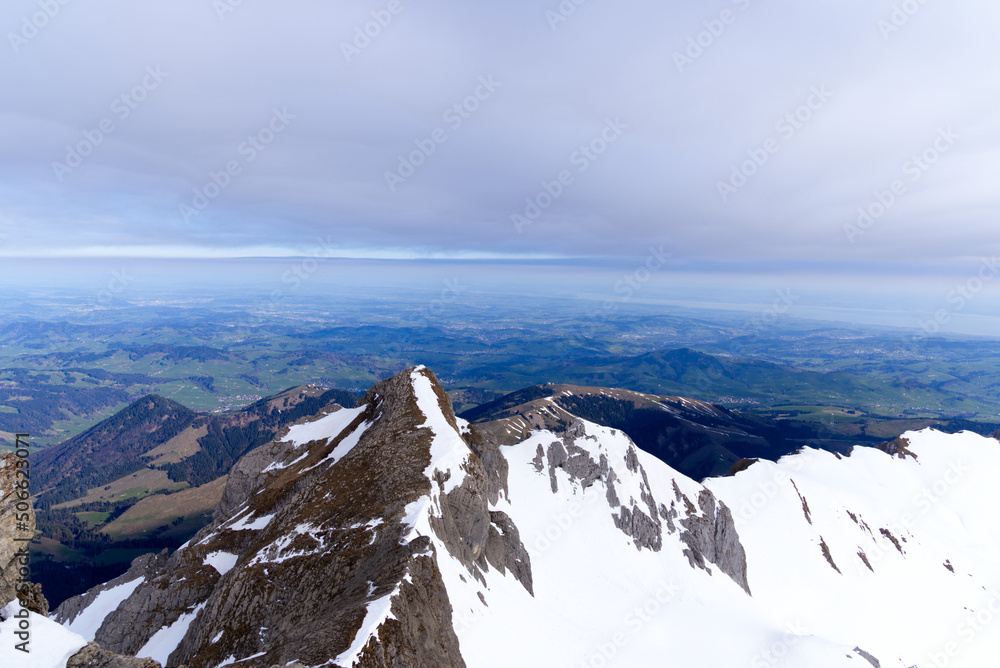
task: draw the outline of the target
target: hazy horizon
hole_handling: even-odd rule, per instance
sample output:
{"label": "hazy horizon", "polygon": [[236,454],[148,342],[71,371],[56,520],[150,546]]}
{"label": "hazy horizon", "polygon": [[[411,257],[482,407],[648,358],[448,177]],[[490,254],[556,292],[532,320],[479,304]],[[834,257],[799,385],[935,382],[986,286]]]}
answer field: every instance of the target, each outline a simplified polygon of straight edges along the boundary
{"label": "hazy horizon", "polygon": [[624,262],[662,244],[684,267],[821,266],[831,273],[853,274],[929,267],[971,273],[981,257],[997,253],[995,175],[1000,167],[996,28],[1000,7],[982,0],[951,4],[914,4],[915,11],[900,15],[895,3],[852,0],[828,6],[734,0],[711,5],[663,5],[644,0],[615,3],[510,2],[495,6],[433,1],[384,7],[297,0],[279,5],[188,0],[140,5],[120,0],[97,4],[57,3],[50,17],[35,0],[10,0],[0,10],[7,46],[0,50],[4,149],[0,153],[0,257],[200,257],[309,255],[319,246],[350,257],[604,258]]}

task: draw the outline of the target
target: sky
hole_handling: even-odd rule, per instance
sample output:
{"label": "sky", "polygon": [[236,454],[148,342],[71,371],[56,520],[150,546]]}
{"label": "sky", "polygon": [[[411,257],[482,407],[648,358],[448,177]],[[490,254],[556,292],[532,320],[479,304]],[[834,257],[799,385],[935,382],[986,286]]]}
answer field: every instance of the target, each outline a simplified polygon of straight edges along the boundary
{"label": "sky", "polygon": [[814,3],[754,0],[672,3],[637,0],[490,1],[374,0],[344,2],[223,0],[130,1],[6,0],[0,9],[0,136],[0,257],[226,257],[311,255],[388,258],[593,258],[638,263],[657,251],[682,268],[924,272],[939,269],[974,275],[983,259],[999,252],[997,176],[1000,171],[1000,5],[986,0],[840,0]]}

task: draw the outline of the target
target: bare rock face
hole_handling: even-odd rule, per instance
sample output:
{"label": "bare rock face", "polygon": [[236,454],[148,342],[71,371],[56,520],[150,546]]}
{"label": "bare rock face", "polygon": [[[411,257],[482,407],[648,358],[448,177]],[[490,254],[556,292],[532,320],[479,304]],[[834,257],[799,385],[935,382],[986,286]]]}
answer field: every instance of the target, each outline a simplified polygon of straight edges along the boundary
{"label": "bare rock face", "polygon": [[89,643],[67,661],[66,668],[161,668],[161,664],[150,659],[142,659],[114,654],[103,649],[95,643]]}
{"label": "bare rock face", "polygon": [[904,459],[910,457],[917,461],[917,455],[909,450],[910,442],[907,438],[901,436],[891,441],[873,446],[897,458]]}
{"label": "bare rock face", "polygon": [[875,657],[866,651],[856,646],[853,651],[870,663],[874,668],[881,668],[880,661]]}
{"label": "bare rock face", "polygon": [[[597,455],[589,444],[583,422],[576,420],[571,422],[559,441],[555,441],[544,449],[540,445],[533,463],[536,471],[542,474],[547,468],[552,492],[558,492],[556,469],[560,469],[584,489],[598,483],[605,485],[605,496],[611,509],[615,526],[632,540],[637,549],[648,549],[658,553],[663,547],[664,530],[668,534],[679,533],[680,540],[686,547],[684,551],[692,567],[706,569],[712,563],[749,593],[746,556],[738,535],[731,511],[707,489],[702,487],[696,503],[682,493],[675,483],[673,499],[657,500],[654,496],[634,445],[629,446],[623,461],[611,463],[604,454]],[[639,479],[639,498],[627,498],[619,491],[626,476]]]}
{"label": "bare rock face", "polygon": [[0,607],[17,598],[21,599],[26,608],[42,615],[48,615],[48,603],[42,593],[40,585],[29,583],[26,571],[28,542],[19,539],[32,539],[35,531],[35,515],[30,499],[21,498],[25,492],[21,486],[24,476],[19,476],[18,471],[24,469],[24,461],[12,453],[0,454]]}
{"label": "bare rock face", "polygon": [[707,562],[713,563],[729,576],[746,591],[750,593],[747,577],[747,564],[745,551],[740,541],[730,509],[715,498],[711,491],[705,489],[699,494],[698,501],[702,514],[689,516],[679,521],[684,530],[681,535],[681,539],[689,548],[684,552],[692,565],[705,568]]}
{"label": "bare rock face", "polygon": [[[248,668],[294,665],[339,665],[356,656],[358,666],[386,668],[464,668],[452,620],[452,609],[439,568],[434,543],[426,536],[414,536],[407,514],[434,492],[437,506],[429,517],[432,532],[474,578],[493,568],[512,572],[530,593],[532,585],[529,557],[511,520],[503,513],[490,510],[490,502],[507,494],[507,464],[496,443],[471,429],[462,433],[470,452],[462,467],[462,484],[449,484],[449,474],[427,475],[434,433],[417,403],[412,374],[423,374],[431,383],[446,422],[461,433],[446,395],[428,369],[411,369],[373,387],[354,409],[329,410],[309,420],[311,442],[300,442],[286,430],[274,441],[245,455],[233,468],[213,522],[173,554],[140,557],[124,576],[61,605],[55,619],[65,622],[77,617],[102,591],[143,577],[142,583],[103,621],[94,640],[107,651],[133,655],[154,644],[149,641],[164,628],[181,629],[182,639],[162,662],[169,667],[205,668],[231,661]],[[383,610],[374,634],[359,635],[370,615]],[[313,429],[312,424],[337,424],[329,431]]]}
{"label": "bare rock face", "polygon": [[52,617],[54,621],[64,625],[72,623],[81,612],[91,605],[100,594],[121,585],[143,578],[150,580],[163,570],[167,562],[167,549],[160,553],[143,555],[133,560],[128,571],[122,575],[106,583],[94,587],[83,594],[66,600],[53,612]]}

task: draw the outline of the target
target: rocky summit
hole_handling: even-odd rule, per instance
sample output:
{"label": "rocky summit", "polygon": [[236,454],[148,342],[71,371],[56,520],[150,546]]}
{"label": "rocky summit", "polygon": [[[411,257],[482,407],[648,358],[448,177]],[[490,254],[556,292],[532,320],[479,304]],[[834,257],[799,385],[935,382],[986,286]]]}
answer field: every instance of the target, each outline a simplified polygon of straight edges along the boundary
{"label": "rocky summit", "polygon": [[[213,521],[178,550],[138,557],[126,574],[65,602],[37,627],[68,648],[59,666],[272,667],[367,667],[646,666],[920,666],[964,616],[990,610],[988,593],[1000,589],[990,551],[1000,546],[1000,532],[980,508],[998,494],[985,472],[1000,466],[1000,442],[970,434],[908,433],[906,455],[859,447],[846,456],[807,449],[774,462],[747,460],[728,477],[696,482],[636,446],[626,433],[576,417],[559,406],[559,425],[539,424],[512,440],[505,429],[470,424],[456,415],[432,371],[416,366],[374,386],[354,407],[331,405],[282,429],[274,440],[247,453],[232,467]],[[906,499],[919,488],[929,489],[925,514],[903,524]],[[963,648],[967,666],[996,649],[996,640],[979,634],[976,647]],[[947,623],[936,631],[921,623],[933,606]],[[923,595],[906,584],[919,580],[928,586]]]}

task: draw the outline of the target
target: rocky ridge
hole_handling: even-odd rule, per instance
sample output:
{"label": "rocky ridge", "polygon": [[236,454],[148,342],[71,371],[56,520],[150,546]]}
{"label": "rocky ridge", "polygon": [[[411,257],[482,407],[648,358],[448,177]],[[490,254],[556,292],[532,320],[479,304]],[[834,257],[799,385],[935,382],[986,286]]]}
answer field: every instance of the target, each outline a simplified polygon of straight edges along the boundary
{"label": "rocky ridge", "polygon": [[[353,407],[331,406],[280,431],[274,440],[246,454],[234,465],[212,523],[176,552],[143,556],[126,574],[60,606],[54,618],[71,629],[90,629],[89,660],[100,660],[96,650],[153,658],[168,667],[275,666],[490,668],[502,665],[587,665],[612,656],[622,665],[651,665],[649,656],[672,656],[679,665],[759,665],[761,639],[792,638],[760,603],[762,577],[777,542],[789,551],[816,534],[803,495],[818,499],[817,483],[806,479],[783,486],[765,479],[769,464],[747,462],[729,478],[700,484],[639,449],[624,432],[574,416],[563,407],[552,407],[553,422],[536,425],[504,443],[495,431],[458,419],[432,372],[417,366],[376,385]],[[829,641],[843,633],[795,634],[787,651],[791,663],[841,668],[864,662],[895,666],[892,647]],[[812,502],[812,514],[827,523],[822,531],[840,564],[844,541],[835,531],[834,504]],[[769,512],[785,511],[787,494],[794,520],[806,524],[797,534],[760,529]],[[831,466],[856,465],[871,449],[859,448],[851,459],[829,455]],[[633,628],[631,605],[657,614]],[[763,499],[756,519],[743,505],[758,496]],[[849,577],[830,569],[825,560],[818,566],[826,578]],[[726,629],[727,643],[705,645],[722,628]],[[811,541],[803,554],[818,562],[822,555]],[[914,466],[915,460],[894,458],[895,466]],[[791,456],[791,462],[816,455],[806,452]]]}
{"label": "rocky ridge", "polygon": [[[275,441],[247,454],[233,469],[214,521],[174,554],[141,558],[122,578],[61,605],[55,619],[69,625],[92,609],[96,597],[142,578],[135,590],[101,621],[94,638],[101,647],[123,654],[151,655],[169,666],[209,667],[239,658],[243,667],[281,665],[297,660],[309,665],[412,666],[463,666],[431,537],[413,531],[422,511],[439,541],[474,579],[493,568],[514,572],[528,591],[532,584],[527,554],[507,516],[489,510],[489,499],[502,493],[506,478],[494,445],[473,437],[481,457],[465,445],[446,396],[429,370],[415,369],[374,386],[355,408],[330,409],[284,431]],[[439,424],[442,420],[452,429],[452,443],[441,453]],[[416,385],[423,384],[425,392],[418,398]],[[435,457],[445,460],[446,466],[435,466]]]}

